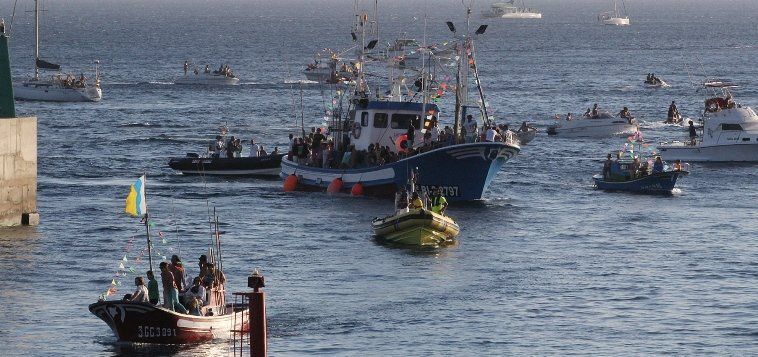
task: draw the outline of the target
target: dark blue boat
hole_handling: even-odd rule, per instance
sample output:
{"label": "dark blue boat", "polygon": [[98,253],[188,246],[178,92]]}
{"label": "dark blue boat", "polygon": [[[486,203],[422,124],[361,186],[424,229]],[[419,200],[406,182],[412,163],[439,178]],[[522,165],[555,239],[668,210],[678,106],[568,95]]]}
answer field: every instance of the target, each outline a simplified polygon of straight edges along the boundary
{"label": "dark blue boat", "polygon": [[628,176],[624,177],[615,176],[611,178],[604,179],[602,175],[597,175],[593,176],[594,183],[597,188],[608,191],[624,191],[641,193],[660,194],[670,194],[674,188],[678,178],[689,173],[686,171],[665,171],[633,178]]}

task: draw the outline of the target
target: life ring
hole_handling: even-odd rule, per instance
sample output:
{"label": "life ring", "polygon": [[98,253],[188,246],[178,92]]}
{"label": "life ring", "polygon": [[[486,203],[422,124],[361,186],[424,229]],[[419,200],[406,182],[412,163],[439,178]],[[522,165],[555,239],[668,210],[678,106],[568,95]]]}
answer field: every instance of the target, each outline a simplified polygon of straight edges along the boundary
{"label": "life ring", "polygon": [[720,108],[719,98],[714,98],[710,99],[707,99],[705,103],[706,111],[711,112],[717,112]]}
{"label": "life ring", "polygon": [[359,124],[355,122],[352,131],[352,136],[356,139],[358,139],[361,135],[361,128]]}
{"label": "life ring", "polygon": [[398,151],[398,152],[402,152],[404,153],[408,151],[407,146],[407,134],[402,134],[396,138],[395,144]]}

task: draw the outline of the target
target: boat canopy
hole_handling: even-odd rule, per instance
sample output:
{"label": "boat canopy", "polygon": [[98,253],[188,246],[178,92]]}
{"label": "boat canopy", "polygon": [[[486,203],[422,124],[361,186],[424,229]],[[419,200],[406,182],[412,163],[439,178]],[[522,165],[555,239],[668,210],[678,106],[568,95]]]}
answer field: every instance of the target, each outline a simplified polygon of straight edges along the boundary
{"label": "boat canopy", "polygon": [[428,112],[434,110],[435,113],[440,111],[437,105],[432,103],[427,103],[425,104],[417,102],[404,102],[382,101],[371,101],[363,108],[358,108],[360,109],[369,110],[373,109],[378,110],[382,110],[415,111],[420,112],[425,109]]}

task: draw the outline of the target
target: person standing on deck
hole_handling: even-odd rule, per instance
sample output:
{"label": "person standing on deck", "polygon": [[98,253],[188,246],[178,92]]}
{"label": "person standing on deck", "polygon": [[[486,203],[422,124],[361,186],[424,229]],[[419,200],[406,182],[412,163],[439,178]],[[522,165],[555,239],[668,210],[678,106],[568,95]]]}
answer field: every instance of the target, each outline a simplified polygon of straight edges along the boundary
{"label": "person standing on deck", "polygon": [[184,280],[185,276],[185,270],[181,261],[178,255],[172,255],[171,259],[171,263],[169,266],[170,271],[174,277],[177,289],[180,291],[184,290],[186,285]]}
{"label": "person standing on deck", "polygon": [[156,279],[152,270],[146,272],[148,280],[148,286],[147,284],[149,302],[154,305],[158,304],[160,300],[158,283]]}
{"label": "person standing on deck", "polygon": [[162,261],[159,266],[161,271],[161,276],[164,292],[163,290],[164,298],[164,307],[173,311],[177,311],[182,313],[187,314],[186,308],[179,302],[177,286],[173,275],[168,267],[168,263]]}
{"label": "person standing on deck", "polygon": [[190,62],[186,61],[185,60],[183,68],[184,70],[184,74],[186,77],[189,67],[189,63]]}
{"label": "person standing on deck", "polygon": [[611,154],[608,154],[603,167],[603,179],[606,180],[611,176],[611,167],[612,165]]}
{"label": "person standing on deck", "polygon": [[693,121],[690,121],[689,124],[689,135],[691,143],[689,144],[693,145],[697,144],[696,143],[697,134],[696,129],[694,126],[694,125]]}
{"label": "person standing on deck", "polygon": [[251,144],[251,150],[249,156],[250,157],[259,157],[260,155],[260,147],[252,138],[250,142]]}

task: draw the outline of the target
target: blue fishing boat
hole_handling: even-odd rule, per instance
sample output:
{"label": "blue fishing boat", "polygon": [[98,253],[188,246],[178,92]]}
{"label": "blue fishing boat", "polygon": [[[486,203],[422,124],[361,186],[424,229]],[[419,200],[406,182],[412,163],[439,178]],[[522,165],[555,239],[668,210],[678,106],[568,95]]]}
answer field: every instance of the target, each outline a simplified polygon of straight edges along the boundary
{"label": "blue fishing boat", "polygon": [[[282,159],[280,176],[284,181],[284,191],[300,190],[340,192],[392,198],[397,190],[405,185],[410,173],[415,170],[421,173],[416,178],[416,190],[423,193],[438,187],[449,201],[469,201],[482,199],[490,183],[508,160],[520,152],[522,144],[517,134],[509,130],[498,130],[487,113],[487,108],[476,65],[472,35],[458,37],[451,47],[457,54],[457,72],[455,82],[449,84],[434,75],[434,69],[420,68],[420,75],[410,89],[404,77],[390,78],[390,89],[385,92],[372,90],[363,72],[364,67],[363,54],[359,58],[355,83],[346,88],[337,90],[328,113],[328,140],[320,132],[311,134],[313,141],[310,145],[303,129],[303,138],[291,147],[290,153]],[[455,92],[455,111],[452,128],[440,129],[440,109],[436,103],[447,89]],[[478,93],[478,105],[468,106],[468,72],[473,74],[473,84]],[[420,55],[429,59],[424,63],[436,63],[431,46],[418,49]],[[370,49],[379,40],[373,39],[364,48]],[[476,31],[477,35],[484,33],[487,26],[483,25]],[[365,29],[358,28],[356,32],[366,36]],[[448,27],[455,33],[454,25],[448,22]]]}
{"label": "blue fishing boat", "polygon": [[593,176],[594,183],[596,188],[608,191],[624,191],[651,194],[670,194],[674,188],[678,178],[687,175],[688,171],[665,171],[637,177],[611,178],[605,178],[599,174]]}

